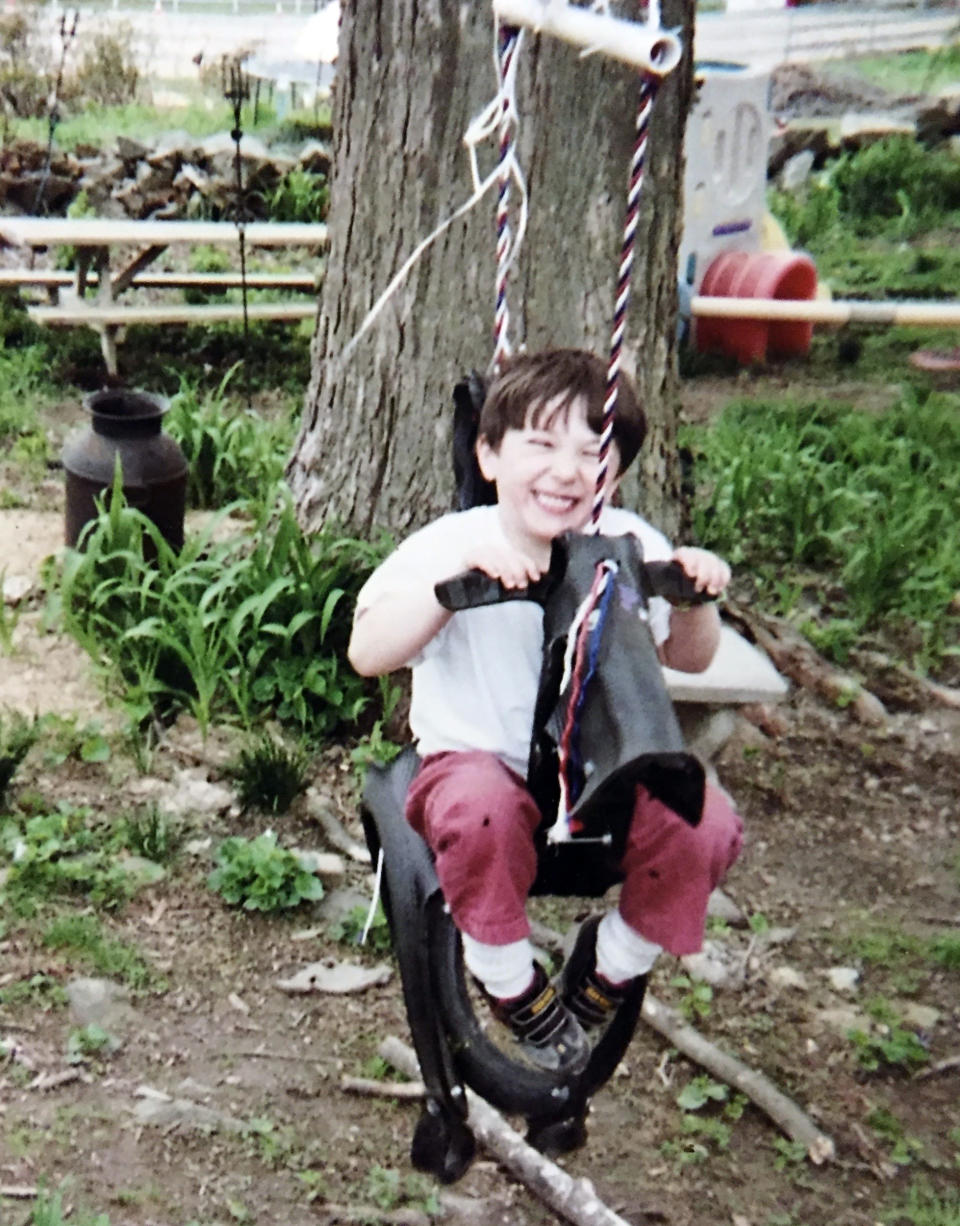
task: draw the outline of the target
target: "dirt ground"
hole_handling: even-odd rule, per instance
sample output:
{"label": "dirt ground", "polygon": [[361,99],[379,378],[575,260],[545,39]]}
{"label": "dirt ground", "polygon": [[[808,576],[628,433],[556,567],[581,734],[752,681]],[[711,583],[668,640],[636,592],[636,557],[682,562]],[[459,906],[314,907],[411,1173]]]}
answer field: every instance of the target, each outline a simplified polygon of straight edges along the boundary
{"label": "dirt ground", "polygon": [[[712,934],[735,973],[693,1020],[708,1039],[766,1074],[836,1141],[837,1161],[815,1167],[787,1145],[761,1111],[748,1103],[738,1119],[724,1119],[721,1106],[683,1113],[675,1099],[698,1071],[644,1025],[614,1079],[593,1100],[589,1145],[563,1161],[568,1171],[592,1179],[601,1197],[628,1222],[694,1226],[781,1226],[832,1222],[845,1226],[876,1223],[922,1178],[946,1195],[960,1168],[960,1000],[958,972],[916,952],[919,944],[960,929],[960,712],[946,708],[891,710],[883,726],[870,726],[795,690],[764,733],[742,719],[716,764],[747,820],[748,845],[725,888],[753,925]],[[218,838],[262,831],[268,819],[202,792],[181,819],[186,843],[165,877],[114,914],[98,912],[110,933],[135,945],[163,984],[125,1001],[114,1023],[123,1043],[115,1053],[69,1064],[66,1044],[82,1018],[39,997],[0,1008],[0,1223],[29,1223],[32,1203],[9,1193],[63,1187],[66,1207],[106,1213],[114,1226],[361,1221],[419,1222],[436,1209],[449,1221],[538,1226],[557,1218],[483,1154],[452,1190],[414,1177],[407,1158],[416,1105],[354,1096],[341,1088],[342,1077],[369,1072],[383,1035],[408,1036],[397,975],[359,995],[287,995],[276,982],[318,959],[375,963],[383,957],[338,944],[330,934],[332,906],[370,894],[369,867],[350,861],[326,900],[278,919],[232,911],[204,883]],[[190,779],[222,784],[230,736],[217,731],[205,745],[183,721],[144,765],[126,755],[119,737],[107,763],[46,765],[36,754],[27,760],[18,787],[112,817],[143,803],[145,778],[166,781],[168,801]],[[44,632],[41,594],[23,602],[10,653],[0,657],[0,706],[119,724],[81,654],[62,636]],[[928,1049],[934,1075],[913,1076],[897,1065],[869,1072],[859,1066],[850,1030],[871,1030],[870,1001],[882,997]],[[0,554],[8,575],[36,576],[42,558],[60,546],[63,518],[55,506],[0,513]],[[9,918],[0,938],[0,988],[43,974],[64,985],[90,971],[81,960],[43,947],[34,925]],[[352,771],[344,747],[332,747],[316,763],[316,786],[333,798],[343,823],[360,838]],[[330,850],[304,807],[272,822],[285,843]],[[676,1006],[692,1005],[691,983],[673,983],[685,968],[665,957],[652,979],[656,996]],[[544,900],[540,917],[561,929],[587,912],[587,902]],[[698,416],[731,387],[705,381],[688,411]],[[689,1119],[714,1121],[692,1133]],[[57,501],[49,487],[40,506]]]}
{"label": "dirt ground", "polygon": [[[545,1226],[557,1217],[482,1152],[461,1181],[448,1190],[414,1175],[408,1159],[417,1105],[347,1092],[343,1077],[378,1074],[376,1050],[386,1034],[409,1039],[395,963],[388,981],[358,994],[288,994],[276,985],[310,962],[391,962],[336,940],[330,929],[340,910],[370,895],[370,867],[346,858],[324,901],[269,919],[229,908],[205,885],[214,847],[227,834],[253,835],[272,824],[285,844],[332,851],[304,803],[280,819],[240,811],[223,768],[236,741],[219,728],[204,742],[184,719],[144,762],[125,750],[119,711],[107,703],[85,656],[65,637],[45,629],[43,594],[38,584],[12,611],[12,650],[0,653],[0,708],[98,720],[112,736],[108,761],[50,763],[34,751],[16,780],[17,795],[86,806],[109,821],[136,810],[148,797],[178,813],[183,844],[164,877],[115,912],[97,911],[109,935],[135,945],[154,973],[153,986],[117,1003],[107,1026],[122,1043],[72,1064],[67,1044],[84,1017],[39,990],[0,1005],[0,1226],[27,1226],[38,1187],[62,1189],[65,1220],[127,1226],[209,1226],[375,1222]],[[701,1071],[642,1023],[624,1062],[592,1102],[588,1146],[561,1160],[631,1226],[874,1226],[879,1222],[939,1226],[956,1221],[960,1175],[960,969],[930,954],[937,940],[960,938],[960,710],[888,699],[888,717],[874,726],[795,687],[762,729],[742,718],[714,763],[745,818],[748,843],[724,888],[747,922],[712,930],[713,953],[728,968],[728,984],[696,992],[687,967],[663,957],[651,980],[656,997],[688,1012],[704,1037],[766,1075],[835,1141],[836,1160],[814,1166],[752,1102],[732,1112],[719,1102],[684,1112],[676,1098]],[[39,483],[7,470],[2,478],[27,506],[0,512],[0,571],[33,579],[62,539],[62,490],[56,473]],[[0,990],[42,976],[60,986],[92,973],[87,962],[41,943],[42,923],[0,915]],[[359,840],[356,785],[346,746],[332,746],[314,763],[315,787],[330,797],[345,827]],[[919,1074],[896,1063],[866,1070],[850,1032],[893,1043],[907,1031],[930,1053]],[[719,404],[740,394],[761,394],[752,375],[698,379],[686,385],[686,417],[705,421]],[[575,922],[594,904],[571,899],[539,901],[536,916],[559,930]],[[923,1187],[954,1205],[949,1219],[898,1212]],[[842,395],[873,409],[885,403],[887,390],[850,384]],[[80,414],[66,410],[54,419],[51,452]],[[783,80],[784,110],[807,83]],[[776,395],[793,377],[769,375],[767,391]]]}

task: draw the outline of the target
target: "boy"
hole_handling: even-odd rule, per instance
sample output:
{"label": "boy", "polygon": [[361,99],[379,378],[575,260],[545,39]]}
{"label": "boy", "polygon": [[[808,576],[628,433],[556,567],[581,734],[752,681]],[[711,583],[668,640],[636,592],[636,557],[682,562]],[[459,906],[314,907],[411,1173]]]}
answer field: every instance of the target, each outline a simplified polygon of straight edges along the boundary
{"label": "boy", "polygon": [[[555,535],[588,528],[597,478],[606,373],[601,360],[582,350],[558,350],[512,358],[492,384],[481,411],[476,452],[481,473],[496,486],[497,503],[443,516],[407,539],[373,574],[359,595],[348,657],[362,675],[379,675],[407,665],[413,670],[410,722],[423,762],[407,797],[406,818],[430,846],[446,901],[463,940],[465,963],[532,1062],[561,1074],[581,1070],[590,1052],[586,1034],[610,1019],[632,981],[648,973],[662,947],[677,955],[697,951],[702,942],[708,896],[740,852],[741,823],[720,791],[708,786],[701,823],[694,829],[639,786],[622,865],[624,876],[619,905],[594,926],[583,925],[572,962],[582,963],[595,939],[596,955],[561,999],[533,955],[524,905],[536,872],[533,834],[542,817],[524,783],[543,643],[542,608],[533,602],[515,601],[450,614],[435,599],[434,584],[475,567],[511,588],[523,587],[546,572]],[[680,609],[654,597],[648,621],[662,662],[694,673],[707,667],[719,641],[719,616],[713,604]],[[672,550],[664,536],[635,514],[606,505],[599,526],[604,535],[632,533],[641,540],[645,561],[675,558],[698,589],[717,596],[730,580],[729,567],[711,552],[690,548]],[[608,500],[643,442],[647,423],[628,380],[622,377],[609,460]]]}

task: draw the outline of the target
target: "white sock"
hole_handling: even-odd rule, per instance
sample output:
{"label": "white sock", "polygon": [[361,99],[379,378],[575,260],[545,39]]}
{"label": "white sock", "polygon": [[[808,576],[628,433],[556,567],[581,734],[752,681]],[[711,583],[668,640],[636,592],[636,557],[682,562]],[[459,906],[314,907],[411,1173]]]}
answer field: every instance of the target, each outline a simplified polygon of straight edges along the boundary
{"label": "white sock", "polygon": [[596,966],[599,973],[612,985],[618,985],[650,971],[663,947],[647,940],[624,920],[617,908],[605,914],[598,927],[596,945]]}
{"label": "white sock", "polygon": [[521,995],[530,985],[533,979],[533,948],[528,938],[502,945],[485,944],[462,932],[464,961],[469,971],[479,980],[490,995],[498,999],[510,999]]}

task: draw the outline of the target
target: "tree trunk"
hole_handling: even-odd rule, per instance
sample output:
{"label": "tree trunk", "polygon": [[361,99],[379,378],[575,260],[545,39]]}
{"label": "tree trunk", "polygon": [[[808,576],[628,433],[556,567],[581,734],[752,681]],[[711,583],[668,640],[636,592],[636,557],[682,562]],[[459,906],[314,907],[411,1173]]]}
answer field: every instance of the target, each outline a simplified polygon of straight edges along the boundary
{"label": "tree trunk", "polygon": [[[355,0],[344,5],[334,109],[335,153],[329,217],[330,247],[302,428],[288,471],[302,521],[310,528],[329,518],[360,536],[383,524],[400,537],[452,507],[451,391],[458,378],[472,367],[486,372],[492,353],[495,250],[494,190],[425,252],[346,362],[339,358],[370,308],[413,248],[471,194],[463,132],[494,93],[492,8],[486,3],[454,4],[447,0]],[[607,353],[639,80],[633,69],[527,32],[520,65],[518,147],[529,190],[529,229],[509,289],[513,346],[579,345]],[[647,409],[651,432],[625,499],[671,532],[677,518],[675,323],[683,132],[690,95],[690,50],[658,93],[648,158],[624,357]],[[663,25],[681,28],[686,49],[691,43],[694,0],[665,0]],[[496,149],[481,151],[481,173],[493,169]]]}

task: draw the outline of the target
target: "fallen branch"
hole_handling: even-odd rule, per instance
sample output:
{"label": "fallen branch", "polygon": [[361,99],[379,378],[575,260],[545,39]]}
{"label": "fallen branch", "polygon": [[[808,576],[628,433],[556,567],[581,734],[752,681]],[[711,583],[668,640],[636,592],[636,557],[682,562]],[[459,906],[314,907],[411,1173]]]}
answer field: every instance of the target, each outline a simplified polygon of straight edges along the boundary
{"label": "fallen branch", "polygon": [[641,1016],[650,1026],[665,1037],[684,1055],[706,1069],[721,1080],[746,1094],[792,1141],[803,1143],[812,1162],[818,1165],[835,1157],[835,1146],[831,1138],[820,1131],[806,1113],[795,1103],[775,1087],[762,1073],[744,1064],[735,1057],[722,1051],[687,1024],[677,1012],[659,1001],[648,992],[644,1000]]}
{"label": "fallen branch", "polygon": [[933,705],[960,710],[960,688],[944,685],[922,676],[882,652],[858,650],[855,654],[855,662],[870,672],[872,684],[880,695],[887,701],[910,708],[920,709]]}
{"label": "fallen branch", "polygon": [[0,1185],[0,1197],[15,1199],[32,1199],[37,1197],[39,1193],[39,1188],[32,1186]]}
{"label": "fallen branch", "polygon": [[[468,1089],[468,1124],[480,1144],[517,1178],[555,1212],[576,1226],[627,1226],[627,1222],[598,1199],[591,1183],[584,1179],[575,1179],[526,1143],[520,1135],[508,1125],[499,1112]],[[419,1077],[419,1068],[414,1051],[393,1035],[382,1041],[378,1049],[380,1056],[410,1078]]]}
{"label": "fallen branch", "polygon": [[79,1069],[71,1068],[54,1072],[39,1074],[25,1087],[30,1090],[39,1090],[43,1091],[59,1087],[80,1080],[82,1075]]}
{"label": "fallen branch", "polygon": [[332,801],[328,797],[311,787],[306,794],[308,813],[321,827],[328,841],[356,862],[369,865],[370,861],[369,850],[354,840],[336,814]]}
{"label": "fallen branch", "polygon": [[421,1081],[397,1082],[378,1081],[368,1078],[345,1076],[341,1079],[340,1086],[343,1091],[371,1097],[385,1097],[403,1099],[422,1099],[425,1094],[425,1087]]}
{"label": "fallen branch", "polygon": [[802,635],[785,619],[762,613],[728,598],[725,607],[726,612],[767,653],[778,670],[800,686],[817,694],[834,704],[843,704],[863,723],[876,726],[886,723],[887,714],[882,702],[853,677],[838,670],[828,663]]}

